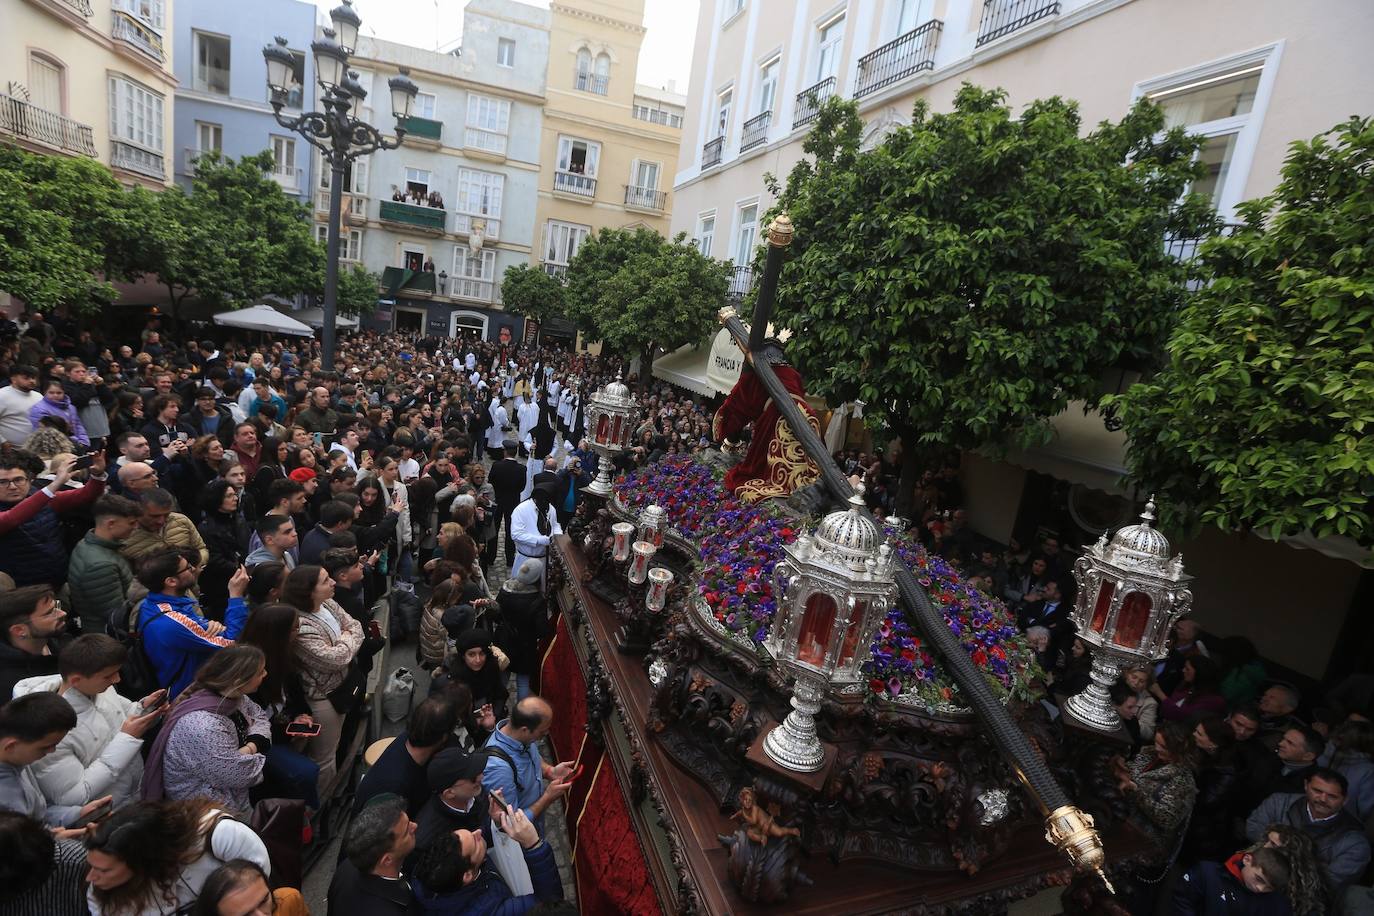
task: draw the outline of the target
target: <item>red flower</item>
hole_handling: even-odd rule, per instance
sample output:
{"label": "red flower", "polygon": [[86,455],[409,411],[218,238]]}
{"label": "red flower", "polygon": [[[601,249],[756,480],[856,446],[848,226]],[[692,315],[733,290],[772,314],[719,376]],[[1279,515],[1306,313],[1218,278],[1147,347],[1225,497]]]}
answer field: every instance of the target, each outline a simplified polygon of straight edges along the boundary
{"label": "red flower", "polygon": [[737,593],[741,596],[745,594],[748,588],[748,583],[741,581],[737,583],[736,589]]}
{"label": "red flower", "polygon": [[780,533],[781,537],[786,538],[790,538],[794,536],[795,532],[789,527],[783,527]]}
{"label": "red flower", "polygon": [[982,667],[986,666],[988,659],[987,653],[981,648],[977,648],[972,654],[972,659],[978,666]]}
{"label": "red flower", "polygon": [[870,679],[869,684],[871,691],[877,694],[884,694],[886,691],[886,682],[880,679]]}
{"label": "red flower", "polygon": [[908,648],[901,650],[901,657],[906,660],[914,661],[916,657],[916,650]]}
{"label": "red flower", "polygon": [[1006,652],[999,646],[993,646],[990,650],[991,655],[997,659],[1006,660]]}

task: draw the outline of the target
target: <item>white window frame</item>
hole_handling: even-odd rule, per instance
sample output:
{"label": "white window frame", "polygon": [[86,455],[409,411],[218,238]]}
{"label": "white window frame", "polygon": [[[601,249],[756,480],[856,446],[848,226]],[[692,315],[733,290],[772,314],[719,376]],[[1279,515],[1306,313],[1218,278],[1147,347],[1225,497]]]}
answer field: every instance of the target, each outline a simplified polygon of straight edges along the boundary
{"label": "white window frame", "polygon": [[[361,261],[363,234],[361,229],[349,229],[341,234],[339,261],[357,262]],[[327,245],[328,225],[323,223],[314,223],[315,239],[322,245]]]}
{"label": "white window frame", "polygon": [[[757,197],[737,201],[735,207],[734,224],[731,235],[732,241],[730,256],[731,262],[737,266],[747,266],[752,263],[753,257],[759,243],[759,232],[761,213],[761,200]],[[746,223],[743,218],[745,209],[754,208],[753,223]],[[748,249],[743,260],[740,259],[747,233]]]}
{"label": "white window frame", "polygon": [[455,245],[448,282],[451,295],[455,297],[486,302],[493,301],[496,273],[496,251],[486,247],[474,252],[468,245]]}
{"label": "white window frame", "polygon": [[[815,50],[812,73],[814,78],[809,81],[808,85],[814,85],[833,76],[838,81],[840,74],[841,57],[846,34],[848,10],[845,6],[823,18],[817,24],[815,34]],[[833,49],[832,67],[828,68],[831,72],[824,72],[822,66],[826,59],[827,49]],[[834,26],[838,26],[838,35],[828,42],[825,37],[827,31]]]}
{"label": "white window frame", "polygon": [[722,28],[735,20],[747,8],[747,0],[722,0]]}
{"label": "white window frame", "polygon": [[600,142],[573,135],[560,135],[558,139],[556,166],[558,171],[571,173],[571,156],[574,144],[581,143],[586,147],[586,154],[584,158],[584,171],[580,174],[589,179],[594,179],[598,178],[602,147]]}
{"label": "white window frame", "polygon": [[414,254],[419,255],[420,270],[422,270],[425,262],[430,259],[428,247],[425,243],[404,241],[399,244],[400,255],[398,265],[403,268],[408,268],[407,261],[409,255]]}
{"label": "white window frame", "polygon": [[922,10],[926,4],[926,0],[894,0],[892,7],[892,20],[888,30],[890,37],[890,41],[917,29],[923,22],[930,20],[930,16],[922,17]]}
{"label": "white window frame", "polygon": [[111,74],[108,79],[110,112],[110,134],[112,139],[161,155],[164,153],[165,97],[136,81]]}
{"label": "white window frame", "polygon": [[1191,85],[1217,79],[1259,66],[1260,77],[1251,111],[1246,114],[1188,126],[1189,131],[1208,138],[1236,134],[1236,144],[1216,198],[1216,211],[1223,220],[1233,220],[1236,206],[1245,199],[1245,191],[1267,111],[1285,42],[1279,41],[1274,43],[1137,83],[1133,89],[1132,103],[1143,96],[1154,96]]}
{"label": "white window frame", "polygon": [[436,94],[420,91],[416,96],[412,109],[412,115],[430,120],[436,120],[437,104],[437,98]]}
{"label": "white window frame", "polygon": [[755,115],[776,110],[781,71],[781,53],[777,53],[764,60],[759,67],[758,93],[755,108]]}
{"label": "white window frame", "polygon": [[[631,164],[630,181],[632,187],[645,190],[658,191],[658,186],[662,178],[663,168],[662,162],[652,160],[634,159]],[[652,166],[654,180],[651,186],[639,181],[641,166]]]}
{"label": "white window frame", "polygon": [[[504,193],[504,174],[463,167],[458,171],[458,193],[455,205],[456,212],[500,220]],[[479,202],[477,206],[471,206],[474,194]]]}
{"label": "white window frame", "polygon": [[727,136],[730,130],[730,120],[733,114],[734,88],[733,84],[719,90],[715,95],[714,116],[714,124],[716,132],[711,139]]}
{"label": "white window frame", "polygon": [[[233,48],[233,43],[230,36],[209,31],[192,29],[192,82],[194,91],[222,97],[232,96]],[[224,68],[225,72],[226,87],[223,93],[210,89],[208,77],[202,82],[201,73],[200,52],[202,41],[207,38],[223,41],[228,49],[228,66]]]}
{"label": "white window frame", "polygon": [[[223,125],[218,123],[200,121],[198,120],[194,122],[196,133],[196,153],[212,152],[223,152]],[[207,133],[211,139],[211,144],[207,145],[205,141]]]}
{"label": "white window frame", "polygon": [[505,155],[510,127],[511,102],[507,100],[476,93],[468,93],[465,123],[465,146]]}
{"label": "white window frame", "polygon": [[112,8],[128,13],[160,33],[165,29],[165,0],[115,0]]}
{"label": "white window frame", "polygon": [[497,44],[497,65],[504,68],[514,68],[515,64],[515,56],[516,44],[514,39],[498,37]]}
{"label": "white window frame", "polygon": [[412,183],[425,185],[425,195],[434,190],[433,174],[431,170],[407,166],[404,169],[402,186],[403,192],[408,192],[408,186]]}
{"label": "white window frame", "polygon": [[[270,149],[273,155],[274,165],[272,174],[280,180],[288,183],[288,187],[295,187],[296,177],[295,173],[296,149],[296,139],[292,137],[274,134],[269,134]],[[282,149],[282,154],[278,153],[279,143]]]}
{"label": "white window frame", "polygon": [[[697,218],[696,247],[703,256],[711,257],[714,240],[717,214],[715,210],[699,213]],[[706,225],[709,220],[710,226]]]}
{"label": "white window frame", "polygon": [[42,68],[54,72],[56,79],[56,107],[49,107],[36,101],[33,103],[44,109],[63,116],[67,115],[67,80],[68,74],[66,65],[49,53],[36,49],[30,49],[27,62],[28,72],[28,86],[36,95],[38,82],[35,78],[35,68]]}
{"label": "white window frame", "polygon": [[571,262],[577,251],[590,235],[592,230],[591,226],[550,219],[545,223],[543,244],[541,250],[546,263],[562,266],[566,266]]}

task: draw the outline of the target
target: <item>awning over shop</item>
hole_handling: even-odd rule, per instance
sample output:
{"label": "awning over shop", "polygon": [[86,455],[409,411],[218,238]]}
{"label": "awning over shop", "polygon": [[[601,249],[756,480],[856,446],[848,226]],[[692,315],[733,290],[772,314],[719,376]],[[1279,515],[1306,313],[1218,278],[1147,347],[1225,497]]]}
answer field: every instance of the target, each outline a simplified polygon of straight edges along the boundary
{"label": "awning over shop", "polygon": [[309,326],[289,316],[285,315],[268,305],[260,304],[248,308],[220,313],[213,316],[214,323],[218,325],[257,331],[307,337],[313,336],[314,332]]}
{"label": "awning over shop", "polygon": [[703,344],[688,345],[655,360],[653,367],[653,376],[703,396],[712,397],[729,393],[738,380],[743,363],[743,357],[727,330],[723,329],[717,333],[709,348]]}

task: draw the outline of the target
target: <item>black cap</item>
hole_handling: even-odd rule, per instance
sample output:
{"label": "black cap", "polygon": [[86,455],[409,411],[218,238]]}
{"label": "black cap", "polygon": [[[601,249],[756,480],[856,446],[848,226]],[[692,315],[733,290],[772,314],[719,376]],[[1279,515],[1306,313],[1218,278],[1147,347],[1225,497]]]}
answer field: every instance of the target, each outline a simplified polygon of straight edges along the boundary
{"label": "black cap", "polygon": [[470,754],[459,748],[448,748],[438,753],[430,762],[427,768],[427,780],[429,788],[432,792],[441,792],[460,780],[469,780],[480,777],[484,770],[488,755],[482,751]]}

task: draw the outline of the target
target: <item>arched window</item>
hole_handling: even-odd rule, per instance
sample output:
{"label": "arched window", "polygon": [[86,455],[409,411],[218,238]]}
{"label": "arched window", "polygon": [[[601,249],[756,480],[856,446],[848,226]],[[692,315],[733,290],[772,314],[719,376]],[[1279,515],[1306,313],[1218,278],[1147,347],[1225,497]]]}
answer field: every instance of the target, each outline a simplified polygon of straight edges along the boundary
{"label": "arched window", "polygon": [[46,54],[31,50],[29,59],[28,86],[30,93],[30,102],[36,107],[53,113],[65,115],[65,94],[64,90],[65,68],[58,60]]}
{"label": "arched window", "polygon": [[595,62],[595,74],[599,77],[603,79],[607,78],[609,74],[610,62],[609,54],[603,53],[597,55]]}
{"label": "arched window", "polygon": [[582,48],[577,53],[577,57],[576,72],[580,75],[591,73],[591,55],[588,49]]}

